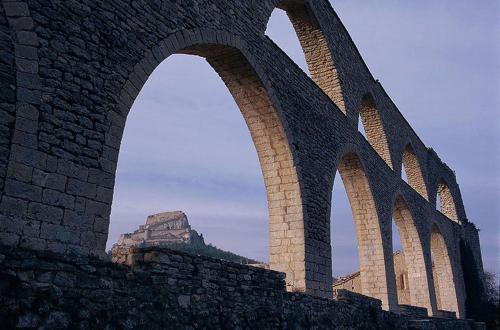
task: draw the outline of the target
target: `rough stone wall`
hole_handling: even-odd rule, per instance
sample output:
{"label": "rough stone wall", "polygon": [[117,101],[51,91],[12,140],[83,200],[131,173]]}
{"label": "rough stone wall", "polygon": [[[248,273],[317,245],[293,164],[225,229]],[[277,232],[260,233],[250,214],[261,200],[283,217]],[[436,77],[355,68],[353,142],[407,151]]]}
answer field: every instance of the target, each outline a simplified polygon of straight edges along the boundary
{"label": "rough stone wall", "polygon": [[126,259],[131,267],[103,261],[99,259],[61,255],[48,252],[8,248],[0,246],[0,322],[4,328],[31,328],[126,329],[137,328],[160,329],[335,329],[421,329],[417,326],[421,321],[428,326],[422,329],[481,329],[482,324],[460,320],[428,318],[423,314],[416,317],[406,317],[382,310],[379,300],[347,292],[340,292],[336,300],[318,298],[307,294],[286,292],[283,273],[276,272],[168,250],[142,249],[130,250]]}
{"label": "rough stone wall", "polygon": [[7,168],[10,151],[11,136],[14,123],[16,95],[16,76],[14,48],[14,43],[13,36],[9,27],[8,20],[3,5],[0,9],[0,91],[1,89],[0,98],[0,189],[3,189]]}
{"label": "rough stone wall", "polygon": [[[459,248],[461,238],[472,237],[455,174],[432,150],[426,147],[400,113],[382,87],[371,75],[344,27],[327,0],[280,1],[276,0],[161,0],[157,1],[135,0],[97,1],[3,0],[0,15],[1,122],[0,129],[0,180],[3,184],[0,205],[0,243],[16,247],[104,256],[118,155],[128,111],[151,72],[168,56],[175,53],[204,56],[222,78],[238,104],[252,136],[262,168],[269,206],[270,238],[270,268],[285,272],[288,289],[303,291],[318,296],[331,298],[330,199],[337,168],[347,185],[356,222],[363,292],[381,300],[384,308],[397,310],[397,291],[392,258],[391,223],[396,200],[405,201],[410,245],[405,245],[405,258],[418,261],[408,274],[412,305],[428,308],[432,315],[438,311],[435,289],[441,275],[432,273],[431,236],[433,225],[439,227],[444,243],[439,249],[447,250],[443,272],[452,277],[450,305],[459,317],[464,317],[465,288]],[[268,19],[277,5],[288,10],[306,53],[313,79],[309,79],[265,34]],[[363,124],[374,131],[367,141],[356,128],[366,95],[371,95],[372,111]],[[408,144],[420,167],[407,163],[409,185],[402,180],[400,174]],[[438,192],[445,201],[442,214],[434,208]],[[479,244],[474,240],[474,255],[479,256]],[[318,53],[311,52],[312,47],[318,47]]]}

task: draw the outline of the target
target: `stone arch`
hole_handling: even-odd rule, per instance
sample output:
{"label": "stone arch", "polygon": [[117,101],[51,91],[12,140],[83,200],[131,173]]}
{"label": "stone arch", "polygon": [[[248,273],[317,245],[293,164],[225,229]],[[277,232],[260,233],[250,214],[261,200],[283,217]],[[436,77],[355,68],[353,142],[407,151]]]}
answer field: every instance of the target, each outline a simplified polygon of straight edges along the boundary
{"label": "stone arch", "polygon": [[359,114],[361,122],[364,128],[368,142],[391,169],[393,168],[390,151],[385,132],[382,120],[378,111],[374,100],[371,94],[367,92],[363,97],[361,102]]}
{"label": "stone arch", "polygon": [[435,302],[431,299],[428,281],[430,277],[427,271],[422,244],[422,239],[415,224],[414,218],[406,202],[402,196],[397,194],[393,202],[393,219],[396,224],[403,248],[403,253],[408,276],[408,282],[410,297],[410,304],[416,306],[427,308],[431,314],[435,309]]}
{"label": "stone arch", "polygon": [[350,204],[355,224],[360,269],[361,283],[361,289],[362,293],[368,296],[380,299],[385,309],[392,308],[388,290],[383,242],[378,214],[370,184],[361,161],[356,152],[347,152],[341,156],[338,166],[338,171],[343,182]]}
{"label": "stone arch", "polygon": [[[290,290],[305,291],[305,274],[304,229],[301,197],[298,174],[286,134],[286,128],[280,119],[278,111],[261,79],[257,67],[252,65],[245,51],[245,46],[241,40],[223,32],[209,31],[182,31],[163,41],[144,56],[143,60],[136,65],[129,79],[125,84],[119,102],[119,112],[110,112],[108,117],[111,124],[106,136],[109,152],[103,156],[104,165],[114,177],[121,137],[123,133],[126,117],[135,98],[151,73],[165,58],[174,53],[204,57],[225,83],[240,109],[252,137],[260,162],[267,194],[269,218],[270,240],[270,256],[269,260],[271,269],[286,272],[287,285]],[[112,194],[106,202],[111,204]],[[106,215],[109,225],[109,211]],[[92,244],[92,239],[85,244]]]}
{"label": "stone arch", "polygon": [[436,300],[437,310],[442,310],[456,312],[459,317],[459,307],[455,285],[454,276],[451,262],[450,253],[447,243],[445,240],[439,227],[434,223],[431,228],[431,247],[432,269],[434,285]]}
{"label": "stone arch", "polygon": [[405,148],[403,152],[402,158],[402,162],[401,171],[405,170],[407,179],[409,185],[425,199],[428,200],[428,196],[427,189],[424,178],[422,172],[419,160],[410,142]]}
{"label": "stone arch", "polygon": [[[459,222],[458,215],[454,198],[452,193],[447,183],[443,178],[438,181],[437,187],[436,194],[437,192],[436,199],[436,208],[443,214],[450,219],[456,222]],[[440,205],[438,205],[438,200],[438,196]]]}
{"label": "stone arch", "polygon": [[[292,6],[294,2],[313,12],[328,38],[333,55],[326,53],[337,67],[337,74],[321,83],[336,82],[349,109],[348,121],[335,111],[326,114],[325,109],[335,109],[316,88],[299,89],[288,86],[314,86],[294,67],[282,66],[283,54],[263,37],[266,15],[280,0],[256,1],[216,1],[212,7],[205,1],[154,1],[138,8],[135,2],[122,2],[123,11],[103,2],[94,2],[95,6],[81,6],[75,1],[51,2],[49,7],[41,6],[37,0],[30,1],[35,22],[31,18],[27,0],[5,1],[1,2],[9,22],[14,46],[16,79],[15,114],[10,138],[9,167],[1,207],[2,218],[0,241],[23,247],[67,253],[99,253],[104,251],[114,184],[114,175],[122,133],[127,114],[142,85],[158,63],[169,55],[181,51],[209,57],[214,65],[219,64],[224,79],[239,99],[248,121],[265,132],[252,135],[260,146],[259,156],[264,166],[271,214],[276,255],[274,268],[287,271],[290,288],[301,290],[305,287],[305,278],[317,287],[328,284],[328,274],[317,270],[329,267],[327,253],[326,230],[328,204],[325,197],[329,188],[325,173],[334,168],[326,153],[336,151],[336,141],[357,140],[349,121],[357,119],[354,111],[362,91],[369,91],[374,82],[348,35],[327,1],[298,0],[283,2]],[[460,221],[467,222],[458,186],[452,172],[433,152],[429,151],[425,170],[433,180],[443,174],[450,186]],[[379,193],[379,187],[397,182],[397,176],[383,168],[378,178],[369,179],[377,199],[386,202],[387,196]],[[405,131],[411,130],[379,86],[381,93],[377,93],[393,111],[383,112],[383,120],[388,116]],[[73,27],[93,40],[89,42],[72,40]],[[193,26],[206,26],[236,33],[241,37],[211,29],[183,30]],[[324,34],[319,34],[313,45],[326,52]],[[435,198],[436,181],[428,180],[429,199]],[[276,99],[289,104],[285,121]],[[369,172],[382,164],[378,158],[370,160]],[[242,85],[252,85],[252,102],[248,102],[248,92]],[[51,22],[62,17],[69,28]],[[237,63],[245,63],[244,57],[252,69],[245,70]],[[268,72],[254,65],[257,57]],[[449,222],[456,234],[463,229]],[[312,219],[304,230],[303,218]],[[371,150],[363,161],[372,158]],[[298,141],[287,140],[293,134]],[[380,215],[388,209],[379,207]],[[445,219],[434,211],[435,218]],[[247,40],[248,50],[240,38]],[[384,286],[388,282],[385,277],[381,278]],[[240,75],[244,80],[230,79]],[[293,160],[300,154],[300,163]],[[269,117],[264,111],[271,108]],[[302,203],[308,207],[303,212]]]}
{"label": "stone arch", "polygon": [[346,115],[346,110],[342,88],[342,83],[338,74],[334,58],[326,40],[326,38],[309,4],[303,0],[281,0],[276,7],[285,11],[293,26],[303,50],[308,68],[312,79],[321,89],[337,106]]}

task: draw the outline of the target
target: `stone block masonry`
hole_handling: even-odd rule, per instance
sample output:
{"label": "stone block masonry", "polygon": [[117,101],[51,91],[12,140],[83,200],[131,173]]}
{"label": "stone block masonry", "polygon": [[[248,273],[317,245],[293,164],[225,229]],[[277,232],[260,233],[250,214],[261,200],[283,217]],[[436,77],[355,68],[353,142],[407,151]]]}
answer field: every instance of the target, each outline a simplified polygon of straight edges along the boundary
{"label": "stone block masonry", "polygon": [[[102,1],[2,0],[0,11],[0,244],[61,254],[107,257],[105,252],[118,157],[124,128],[131,106],[151,73],[164,60],[174,54],[203,56],[219,75],[233,96],[249,129],[262,169],[269,208],[270,268],[285,273],[287,289],[326,298],[332,298],[332,269],[330,233],[331,195],[334,180],[343,179],[351,204],[358,238],[361,290],[363,294],[380,300],[384,309],[398,312],[398,295],[392,258],[391,225],[393,216],[401,234],[408,274],[410,305],[427,309],[431,316],[453,311],[459,319],[467,316],[465,302],[481,287],[483,272],[478,232],[467,218],[455,172],[422,142],[381,86],[372,76],[340,20],[327,0],[124,0]],[[304,51],[312,78],[304,74],[282,50],[265,35],[268,19],[276,8],[287,11]],[[366,138],[357,130],[359,117],[365,128]],[[408,183],[400,178],[404,167]],[[442,203],[436,211],[437,195]]]}
{"label": "stone block masonry", "polygon": [[[191,255],[166,249],[150,248],[130,248],[125,259],[129,265],[113,263],[90,257],[60,255],[50,252],[16,249],[0,246],[0,324],[5,328],[33,328],[124,329],[140,328],[159,329],[383,329],[484,329],[482,324],[464,320],[402,316],[382,310],[381,301],[343,290],[336,300],[315,297],[302,293],[287,292],[284,279],[286,274],[205,257]],[[419,326],[418,322],[425,322],[426,327]]]}

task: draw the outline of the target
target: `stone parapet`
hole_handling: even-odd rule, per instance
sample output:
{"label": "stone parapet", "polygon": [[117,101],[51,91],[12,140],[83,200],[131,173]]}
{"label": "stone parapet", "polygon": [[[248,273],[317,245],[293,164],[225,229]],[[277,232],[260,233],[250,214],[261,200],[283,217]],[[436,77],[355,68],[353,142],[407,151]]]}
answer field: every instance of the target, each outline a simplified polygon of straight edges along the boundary
{"label": "stone parapet", "polygon": [[[325,299],[297,292],[286,292],[282,273],[179,252],[166,249],[133,248],[126,259],[131,266],[80,255],[64,255],[51,252],[15,249],[0,245],[0,323],[5,328],[33,328],[126,329],[137,328],[160,329],[230,329],[241,328],[264,329],[354,328],[373,329],[416,329],[408,317],[381,310],[381,301],[342,290],[337,300]],[[425,321],[435,329],[445,324],[444,329],[475,329],[472,321],[433,318]]]}
{"label": "stone parapet", "polygon": [[399,310],[400,314],[413,318],[427,318],[428,316],[428,312],[426,308],[408,305],[400,304],[399,306]]}
{"label": "stone parapet", "polygon": [[442,310],[438,310],[435,315],[436,317],[450,319],[456,319],[456,313],[451,311]]}
{"label": "stone parapet", "polygon": [[222,285],[229,288],[237,286],[246,290],[280,290],[285,291],[285,274],[280,272],[272,271],[263,268],[250,266],[204,256],[190,254],[162,247],[132,247],[127,249],[123,249],[120,261],[134,270],[149,271],[158,279],[162,276],[168,278],[167,282],[177,281],[198,280],[194,277],[203,277],[202,286],[213,289]]}
{"label": "stone parapet", "polygon": [[378,299],[372,298],[358,293],[343,289],[341,289],[336,291],[335,300],[346,302],[353,306],[367,306],[374,307],[381,310],[382,302]]}

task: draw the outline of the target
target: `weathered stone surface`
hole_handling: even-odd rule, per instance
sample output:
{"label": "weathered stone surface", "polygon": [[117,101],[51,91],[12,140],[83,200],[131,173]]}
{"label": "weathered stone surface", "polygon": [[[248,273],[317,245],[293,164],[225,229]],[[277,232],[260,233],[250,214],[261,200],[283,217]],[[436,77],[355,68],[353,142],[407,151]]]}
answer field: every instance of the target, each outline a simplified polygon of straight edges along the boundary
{"label": "weathered stone surface", "polygon": [[[133,266],[120,265],[98,259],[11,248],[0,246],[0,322],[3,327],[103,329],[141,328],[158,329],[330,329],[338,328],[353,329],[415,329],[415,321],[410,317],[382,310],[380,300],[341,290],[337,300],[319,298],[301,293],[286,293],[285,274],[200,256],[194,256],[166,249],[148,248],[134,248],[127,251]],[[470,321],[422,318],[433,329],[481,329],[481,325]]]}
{"label": "weathered stone surface", "polygon": [[[398,311],[398,296],[390,239],[392,217],[404,232],[411,305],[428,309],[433,316],[440,310],[449,310],[464,318],[466,298],[472,299],[470,285],[463,277],[481,282],[483,272],[478,232],[468,220],[455,174],[434,151],[425,145],[403,117],[378,81],[374,80],[328,0],[230,0],[148,1],[140,0],[98,1],[88,0],[74,1],[20,0],[1,2],[0,11],[0,214],[22,222],[41,221],[25,232],[14,225],[0,231],[2,241],[19,245],[23,242],[37,248],[104,256],[106,223],[109,219],[119,150],[128,113],[138,93],[155,67],[172,54],[190,54],[204,57],[225,82],[239,107],[253,139],[262,169],[269,207],[270,268],[285,272],[288,291],[304,291],[316,296],[331,298],[330,195],[337,171],[346,183],[356,225],[360,256],[360,280],[363,294],[380,299],[384,308]],[[276,7],[286,10],[301,42],[311,75],[310,79],[264,34],[270,15]],[[359,117],[365,129],[366,139],[356,130]],[[64,316],[55,314],[51,319],[64,325]],[[431,254],[437,257],[437,271],[433,272]],[[401,179],[402,165],[407,171],[408,183]],[[62,211],[69,221],[57,225]],[[441,202],[441,213],[434,207],[439,194]],[[21,236],[43,240],[46,244],[33,240],[21,240]],[[463,253],[472,256],[465,267]]]}

